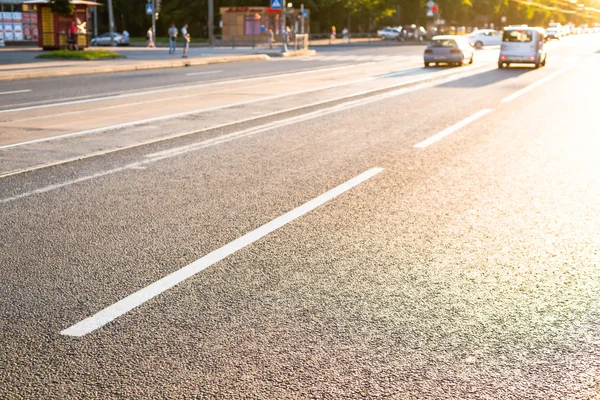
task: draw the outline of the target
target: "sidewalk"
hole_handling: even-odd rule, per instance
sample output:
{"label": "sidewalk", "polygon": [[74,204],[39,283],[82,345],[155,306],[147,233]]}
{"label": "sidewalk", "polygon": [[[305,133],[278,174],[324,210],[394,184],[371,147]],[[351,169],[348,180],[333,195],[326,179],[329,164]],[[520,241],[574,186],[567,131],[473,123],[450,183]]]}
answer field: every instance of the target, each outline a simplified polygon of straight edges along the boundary
{"label": "sidewalk", "polygon": [[292,52],[283,55],[278,49],[259,49],[245,48],[241,49],[221,48],[191,48],[188,53],[188,58],[182,58],[182,52],[180,48],[175,55],[169,55],[167,49],[161,48],[126,47],[110,49],[125,55],[126,59],[85,61],[79,60],[40,60],[35,57],[42,52],[40,48],[0,48],[0,81],[88,74],[142,70],[162,68],[169,68],[249,61],[268,60],[272,57],[314,55],[315,51],[307,52]]}

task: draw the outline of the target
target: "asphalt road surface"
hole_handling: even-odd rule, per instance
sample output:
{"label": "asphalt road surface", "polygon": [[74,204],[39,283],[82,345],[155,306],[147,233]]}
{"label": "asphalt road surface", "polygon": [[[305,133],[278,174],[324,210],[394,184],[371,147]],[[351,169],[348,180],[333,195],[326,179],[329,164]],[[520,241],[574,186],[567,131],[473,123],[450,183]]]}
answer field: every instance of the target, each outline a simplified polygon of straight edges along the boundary
{"label": "asphalt road surface", "polygon": [[598,112],[600,36],[585,35],[550,44],[547,67],[496,69],[497,50],[478,51],[473,66],[423,68],[418,48],[343,49],[311,58],[126,74],[0,83],[0,92],[27,90],[0,101],[0,398],[39,398],[468,399],[591,399],[600,397],[600,144]]}

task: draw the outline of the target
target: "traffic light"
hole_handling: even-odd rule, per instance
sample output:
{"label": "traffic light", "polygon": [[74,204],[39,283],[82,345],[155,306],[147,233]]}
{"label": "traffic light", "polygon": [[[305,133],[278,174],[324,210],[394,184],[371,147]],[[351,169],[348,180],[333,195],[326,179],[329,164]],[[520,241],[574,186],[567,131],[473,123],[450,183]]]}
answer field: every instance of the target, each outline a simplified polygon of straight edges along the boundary
{"label": "traffic light", "polygon": [[437,13],[439,11],[439,7],[436,5],[435,5],[431,8],[432,12]]}

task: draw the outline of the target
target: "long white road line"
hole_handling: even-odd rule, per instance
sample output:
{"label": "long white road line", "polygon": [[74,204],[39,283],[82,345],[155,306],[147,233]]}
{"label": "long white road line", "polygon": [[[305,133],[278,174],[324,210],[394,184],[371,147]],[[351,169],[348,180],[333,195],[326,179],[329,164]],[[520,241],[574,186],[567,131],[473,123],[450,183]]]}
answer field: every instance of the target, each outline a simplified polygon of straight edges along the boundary
{"label": "long white road line", "polygon": [[501,100],[504,104],[514,100],[519,97],[523,95],[537,87],[553,79],[567,71],[573,67],[566,67],[547,76],[524,88]]}
{"label": "long white road line", "polygon": [[[405,75],[412,70],[408,69],[395,73],[343,82],[311,89],[270,96],[208,108],[150,118],[121,124],[108,126],[77,132],[37,139],[29,141],[0,146],[0,150],[22,146],[36,143],[45,142],[78,136],[91,134],[129,127],[139,125],[196,114],[245,105],[266,101],[274,100],[291,96],[321,91],[375,80],[397,76]],[[429,74],[394,85],[389,87],[404,86],[449,75],[460,74],[454,70],[446,70],[433,75]],[[382,88],[362,93],[353,94],[353,96],[379,91],[386,88]],[[483,67],[483,65],[469,67],[469,71]],[[337,99],[333,99],[329,101],[334,101]]]}
{"label": "long white road line", "polygon": [[141,289],[91,316],[60,332],[61,335],[76,337],[84,336],[100,328],[153,298],[190,278],[209,267],[266,236],[272,232],[284,226],[373,177],[384,170],[380,168],[372,168],[294,209],[267,223],[188,265]]}
{"label": "long white road line", "polygon": [[[282,127],[350,109],[386,99],[416,91],[439,84],[439,80],[392,91],[366,98],[351,101],[320,110],[272,122],[251,128],[219,136],[196,143],[146,155],[144,160],[71,180],[43,187],[6,198],[0,199],[0,204],[7,203],[31,196],[44,193],[94,179],[128,170],[139,169],[158,161],[185,154],[192,151],[196,151],[266,132]],[[7,174],[1,177],[9,176],[29,171],[28,169]],[[197,133],[197,131],[177,135],[176,137]],[[44,167],[36,167],[31,170],[39,169]],[[461,75],[451,79],[459,79]],[[167,140],[171,138],[164,138],[160,140]],[[98,152],[95,156],[103,154]],[[115,152],[113,150],[105,153]],[[139,146],[135,145],[128,148]],[[154,142],[143,143],[149,144]]]}
{"label": "long white road line", "polygon": [[[360,99],[336,105],[332,107],[273,122],[209,139],[190,145],[147,155],[147,160],[135,163],[62,183],[48,186],[7,198],[0,199],[0,204],[14,201],[29,196],[48,192],[53,190],[107,175],[124,171],[130,169],[137,169],[146,164],[170,157],[186,153],[190,151],[199,150],[268,131],[276,128],[285,126],[378,101],[424,89],[445,82],[462,78],[464,73],[441,81],[435,81],[423,83],[406,88],[402,88],[364,99]],[[33,167],[11,171],[0,175],[0,179],[23,173],[93,157],[99,156],[154,143],[165,141],[190,135],[252,121],[261,118],[278,115],[285,112],[289,112],[330,102],[328,100],[281,111],[258,116],[217,126],[173,135],[142,142],[120,148],[102,151],[42,165],[37,165]],[[337,99],[342,100],[368,94],[377,90],[360,92]]]}
{"label": "long white road line", "polygon": [[31,92],[33,90],[29,89],[25,89],[21,90],[17,90],[11,91],[0,92],[0,95],[14,94],[23,93]]}
{"label": "long white road line", "polygon": [[479,119],[486,115],[492,111],[491,109],[484,109],[480,111],[447,128],[423,141],[416,144],[413,148],[425,148],[438,141],[462,128]]}
{"label": "long white road line", "polygon": [[224,71],[220,70],[215,70],[213,71],[208,71],[200,72],[188,73],[184,74],[187,76],[191,76],[206,75],[222,73]]}
{"label": "long white road line", "polygon": [[25,111],[53,107],[61,107],[71,105],[126,98],[138,96],[144,96],[161,93],[170,92],[174,90],[180,89],[184,90],[208,87],[219,85],[232,84],[247,82],[268,78],[270,79],[282,77],[295,76],[309,74],[326,72],[353,67],[357,67],[373,63],[364,63],[353,65],[343,65],[331,67],[303,70],[295,72],[291,72],[271,74],[246,77],[235,79],[225,79],[216,81],[204,82],[199,84],[193,85],[186,84],[182,85],[161,87],[149,90],[144,90],[127,93],[118,92],[118,94],[110,95],[104,95],[100,97],[87,98],[40,105],[35,105],[24,107],[0,110],[0,114],[5,113]]}

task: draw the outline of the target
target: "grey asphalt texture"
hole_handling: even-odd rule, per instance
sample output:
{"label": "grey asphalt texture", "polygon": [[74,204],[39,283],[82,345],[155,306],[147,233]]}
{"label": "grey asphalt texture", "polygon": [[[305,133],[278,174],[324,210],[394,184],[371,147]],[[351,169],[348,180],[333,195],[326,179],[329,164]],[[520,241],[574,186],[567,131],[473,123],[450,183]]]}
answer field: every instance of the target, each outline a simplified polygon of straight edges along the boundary
{"label": "grey asphalt texture", "polygon": [[[42,398],[459,399],[589,399],[599,397],[600,337],[600,266],[598,216],[600,205],[600,151],[596,103],[590,100],[600,90],[600,81],[587,79],[597,67],[597,57],[589,50],[580,64],[508,104],[500,99],[564,67],[559,62],[539,70],[522,69],[496,70],[172,158],[135,170],[128,170],[0,205],[0,398]],[[384,168],[382,173],[240,251],[87,336],[78,339],[59,335],[60,331],[374,166]],[[143,158],[145,154],[189,143],[193,136],[1,179],[0,198],[93,173]],[[423,150],[412,146],[485,107],[493,112]]]}
{"label": "grey asphalt texture", "polygon": [[[181,68],[171,68],[104,74],[71,76],[7,81],[0,81],[0,92],[23,90],[33,90],[28,93],[16,93],[9,96],[0,96],[0,110],[23,105],[50,103],[66,98],[107,95],[135,90],[147,89],[175,85],[196,84],[200,82],[206,82],[297,71],[341,65],[350,65],[358,63],[360,58],[367,58],[371,56],[407,57],[418,56],[423,52],[423,46],[404,46],[362,47],[354,49],[342,49],[334,46],[319,48],[317,57],[306,57],[301,60],[276,58],[269,62],[257,61],[240,62]],[[193,75],[188,77],[188,73],[206,73],[212,71],[221,71],[215,74]],[[7,56],[1,52],[0,56]],[[341,60],[337,57],[346,58]]]}

